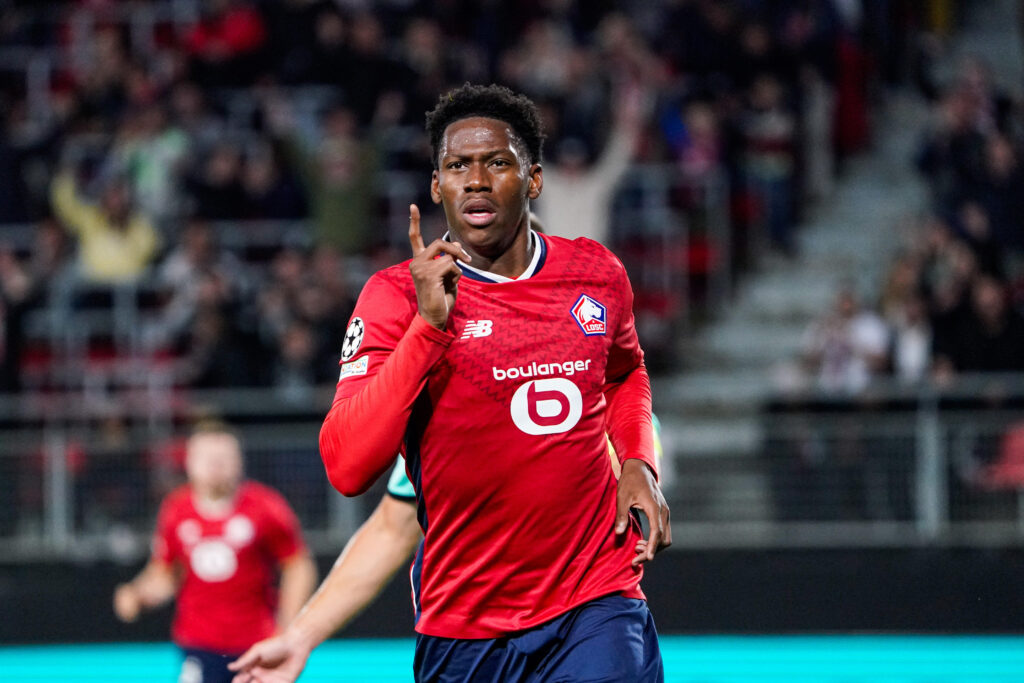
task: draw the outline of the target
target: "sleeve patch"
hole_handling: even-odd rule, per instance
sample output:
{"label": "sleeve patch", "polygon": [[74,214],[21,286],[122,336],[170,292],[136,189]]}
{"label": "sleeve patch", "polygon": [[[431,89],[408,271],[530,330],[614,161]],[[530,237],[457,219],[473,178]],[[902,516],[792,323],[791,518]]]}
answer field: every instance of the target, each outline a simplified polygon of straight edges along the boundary
{"label": "sleeve patch", "polygon": [[341,357],[341,361],[349,361],[355,356],[360,347],[364,337],[365,331],[364,321],[359,317],[355,317],[351,321],[346,331],[342,347]]}
{"label": "sleeve patch", "polygon": [[340,381],[352,376],[366,375],[368,370],[369,357],[365,355],[354,361],[342,364],[338,381]]}

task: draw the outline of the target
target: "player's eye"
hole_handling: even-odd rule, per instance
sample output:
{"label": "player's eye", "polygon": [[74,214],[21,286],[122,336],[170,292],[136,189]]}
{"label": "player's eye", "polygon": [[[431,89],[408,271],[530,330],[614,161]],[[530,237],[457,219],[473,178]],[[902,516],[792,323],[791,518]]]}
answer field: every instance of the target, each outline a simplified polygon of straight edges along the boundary
{"label": "player's eye", "polygon": [[493,166],[504,167],[511,166],[510,162],[504,159],[495,159],[492,163]]}
{"label": "player's eye", "polygon": [[447,164],[445,168],[452,169],[460,169],[465,167],[465,163],[461,161],[454,161]]}

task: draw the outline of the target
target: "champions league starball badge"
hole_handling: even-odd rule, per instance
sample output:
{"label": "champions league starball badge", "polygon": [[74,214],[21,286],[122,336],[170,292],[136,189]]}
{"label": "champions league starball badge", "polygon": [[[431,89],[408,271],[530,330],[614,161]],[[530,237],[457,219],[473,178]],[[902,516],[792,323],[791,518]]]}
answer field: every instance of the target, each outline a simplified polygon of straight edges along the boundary
{"label": "champions league starball badge", "polygon": [[365,329],[364,324],[361,318],[357,317],[352,319],[346,331],[342,347],[341,358],[343,362],[352,359],[360,347],[364,336]]}

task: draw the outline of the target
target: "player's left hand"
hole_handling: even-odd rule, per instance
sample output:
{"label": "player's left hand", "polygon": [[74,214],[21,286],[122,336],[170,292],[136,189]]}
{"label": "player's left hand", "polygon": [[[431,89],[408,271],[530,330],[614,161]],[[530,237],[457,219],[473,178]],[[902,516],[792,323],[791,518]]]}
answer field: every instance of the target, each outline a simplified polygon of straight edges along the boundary
{"label": "player's left hand", "polygon": [[618,481],[617,495],[616,534],[623,534],[629,526],[630,509],[639,509],[647,518],[650,529],[648,538],[637,543],[636,554],[631,564],[635,567],[646,561],[652,560],[657,552],[671,545],[671,529],[669,508],[652,471],[642,460],[631,458],[623,463],[621,475]]}

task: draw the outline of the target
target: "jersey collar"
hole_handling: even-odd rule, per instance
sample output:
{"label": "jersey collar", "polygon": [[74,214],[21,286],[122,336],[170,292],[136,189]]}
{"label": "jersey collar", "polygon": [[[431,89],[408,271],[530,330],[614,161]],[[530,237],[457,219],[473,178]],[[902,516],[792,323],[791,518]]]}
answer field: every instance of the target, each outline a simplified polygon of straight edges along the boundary
{"label": "jersey collar", "polygon": [[[459,261],[456,262],[462,271],[464,276],[477,281],[489,283],[504,283],[528,279],[538,272],[542,267],[546,259],[547,246],[545,240],[538,235],[532,228],[529,232],[534,253],[530,263],[522,274],[516,278],[510,278],[478,269]],[[450,241],[450,235],[446,232],[442,238],[446,241]]]}

